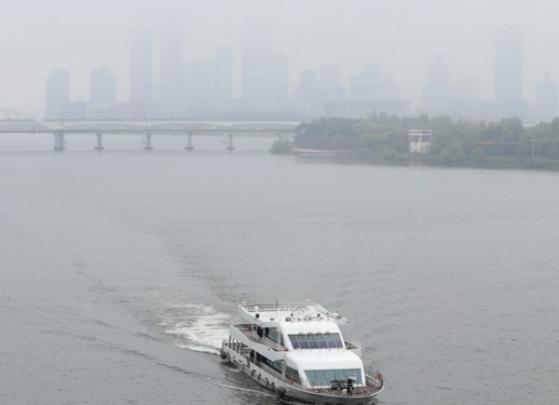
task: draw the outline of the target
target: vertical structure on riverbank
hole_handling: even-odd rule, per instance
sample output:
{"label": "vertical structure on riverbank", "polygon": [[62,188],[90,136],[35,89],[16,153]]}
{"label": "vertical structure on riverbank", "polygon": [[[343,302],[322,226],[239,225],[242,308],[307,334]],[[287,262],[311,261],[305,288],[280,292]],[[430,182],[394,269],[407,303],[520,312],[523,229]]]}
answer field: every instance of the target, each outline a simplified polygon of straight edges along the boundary
{"label": "vertical structure on riverbank", "polygon": [[429,129],[409,129],[409,154],[426,154],[431,151],[432,139],[432,131]]}

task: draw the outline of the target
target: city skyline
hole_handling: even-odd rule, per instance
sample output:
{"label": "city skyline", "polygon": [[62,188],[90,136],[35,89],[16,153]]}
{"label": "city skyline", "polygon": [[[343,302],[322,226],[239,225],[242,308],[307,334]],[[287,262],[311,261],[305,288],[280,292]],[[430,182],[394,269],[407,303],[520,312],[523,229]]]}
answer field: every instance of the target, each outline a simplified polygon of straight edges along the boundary
{"label": "city skyline", "polygon": [[[225,44],[230,50],[232,67],[232,95],[237,98],[242,94],[241,76],[242,34],[250,26],[264,26],[269,30],[274,53],[289,56],[290,94],[297,92],[299,75],[306,70],[319,70],[322,65],[341,65],[343,85],[350,91],[352,77],[369,65],[376,65],[382,78],[398,84],[403,98],[409,100],[414,112],[421,111],[424,88],[430,65],[438,54],[446,57],[450,67],[454,94],[467,92],[483,100],[492,100],[494,95],[494,48],[495,33],[499,27],[520,26],[523,33],[523,92],[525,101],[535,104],[537,83],[546,77],[555,80],[559,71],[559,58],[551,46],[556,28],[551,17],[559,5],[545,0],[538,1],[547,11],[532,6],[528,14],[518,1],[513,5],[497,0],[487,11],[480,1],[452,5],[436,0],[424,2],[405,0],[375,3],[352,1],[342,8],[334,1],[296,3],[271,1],[265,5],[249,0],[240,1],[234,6],[217,0],[193,8],[186,2],[169,1],[164,9],[147,0],[137,2],[130,8],[127,0],[111,7],[106,1],[80,8],[65,0],[56,1],[56,6],[48,8],[23,0],[8,11],[12,18],[0,17],[5,24],[1,28],[8,32],[14,20],[23,28],[30,23],[39,30],[45,18],[65,18],[61,28],[51,27],[42,33],[40,57],[31,64],[25,64],[21,56],[12,59],[9,52],[39,39],[28,34],[25,44],[16,36],[3,41],[8,56],[2,65],[3,73],[0,77],[0,105],[38,114],[44,113],[44,80],[51,70],[62,68],[71,71],[71,99],[79,101],[87,101],[90,69],[107,70],[117,81],[117,95],[120,102],[127,102],[129,90],[129,26],[147,26],[156,38],[160,31],[171,22],[178,23],[183,30],[184,64],[189,67],[195,61],[212,59],[216,48]],[[93,38],[88,32],[102,14],[104,29]],[[159,64],[160,56],[154,49],[153,59]],[[161,90],[158,83],[152,86],[157,93]],[[476,91],[469,91],[467,84],[474,85]],[[158,75],[159,66],[154,66],[154,76]],[[429,15],[429,25],[421,23]],[[154,38],[154,48],[158,46],[159,39]],[[305,17],[316,14],[312,20]]]}
{"label": "city skyline", "polygon": [[[368,64],[344,78],[342,65],[324,64],[318,67],[301,71],[297,81],[291,80],[290,57],[276,52],[267,30],[254,28],[244,33],[240,61],[240,94],[234,94],[233,55],[228,45],[222,45],[215,49],[213,58],[186,62],[182,30],[179,25],[170,25],[155,35],[147,28],[138,28],[130,32],[128,97],[117,98],[116,79],[109,70],[95,68],[90,71],[89,100],[76,100],[71,97],[71,72],[65,69],[55,69],[48,75],[45,111],[46,117],[59,118],[52,112],[61,111],[59,106],[49,106],[48,102],[69,104],[62,115],[67,117],[104,118],[124,117],[133,118],[161,117],[168,118],[189,118],[214,114],[281,113],[304,119],[322,116],[362,117],[374,112],[401,115],[424,113],[435,115],[448,115],[462,119],[496,119],[508,116],[518,116],[524,119],[549,119],[557,114],[556,98],[557,84],[548,74],[536,82],[534,102],[529,104],[523,95],[524,80],[523,71],[522,31],[520,27],[500,27],[495,30],[493,48],[493,75],[494,89],[492,97],[482,98],[479,91],[479,82],[477,78],[456,79],[446,56],[439,54],[433,59],[426,76],[421,99],[414,104],[403,95],[399,83],[385,75],[377,64]],[[51,75],[64,72],[64,83],[59,83],[59,93],[64,93],[64,98],[52,90]],[[315,90],[304,89],[309,80],[316,80]],[[107,107],[112,101],[116,111],[109,113]],[[116,109],[117,100],[128,107]]]}

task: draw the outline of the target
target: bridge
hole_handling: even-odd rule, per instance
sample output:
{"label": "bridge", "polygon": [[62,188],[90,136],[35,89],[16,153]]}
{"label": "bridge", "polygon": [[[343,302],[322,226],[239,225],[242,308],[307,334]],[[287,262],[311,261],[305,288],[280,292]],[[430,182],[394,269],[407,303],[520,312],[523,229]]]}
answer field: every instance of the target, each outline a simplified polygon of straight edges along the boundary
{"label": "bridge", "polygon": [[235,151],[234,136],[273,137],[277,138],[292,137],[299,122],[289,121],[199,121],[177,120],[137,121],[115,120],[41,121],[17,112],[4,109],[0,109],[0,134],[45,134],[53,137],[53,150],[62,152],[66,149],[65,140],[68,135],[83,136],[91,135],[95,137],[96,141],[94,149],[98,152],[104,150],[103,137],[107,135],[136,135],[144,137],[144,150],[150,151],[154,149],[152,137],[159,135],[185,136],[186,140],[185,150],[190,152],[194,151],[193,136],[227,136],[228,140],[226,151],[231,152]]}

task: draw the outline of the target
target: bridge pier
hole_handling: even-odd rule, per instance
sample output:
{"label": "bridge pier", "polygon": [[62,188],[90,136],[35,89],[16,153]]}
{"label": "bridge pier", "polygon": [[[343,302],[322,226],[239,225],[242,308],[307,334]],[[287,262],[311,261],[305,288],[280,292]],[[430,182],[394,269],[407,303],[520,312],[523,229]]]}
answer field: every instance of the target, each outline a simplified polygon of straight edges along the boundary
{"label": "bridge pier", "polygon": [[105,149],[102,142],[103,134],[101,133],[97,133],[96,136],[97,143],[95,148],[93,149],[97,151],[102,151]]}
{"label": "bridge pier", "polygon": [[145,135],[145,143],[144,150],[147,151],[151,151],[153,150],[152,143],[152,137],[149,133]]}
{"label": "bridge pier", "polygon": [[235,149],[233,141],[233,135],[232,133],[228,133],[228,145],[226,149],[229,153],[232,153]]}
{"label": "bridge pier", "polygon": [[192,140],[193,134],[192,132],[188,132],[187,135],[188,142],[186,147],[185,148],[186,151],[191,152],[195,149],[194,148],[192,145]]}
{"label": "bridge pier", "polygon": [[64,132],[58,132],[54,134],[54,145],[53,150],[56,151],[60,152],[65,150]]}

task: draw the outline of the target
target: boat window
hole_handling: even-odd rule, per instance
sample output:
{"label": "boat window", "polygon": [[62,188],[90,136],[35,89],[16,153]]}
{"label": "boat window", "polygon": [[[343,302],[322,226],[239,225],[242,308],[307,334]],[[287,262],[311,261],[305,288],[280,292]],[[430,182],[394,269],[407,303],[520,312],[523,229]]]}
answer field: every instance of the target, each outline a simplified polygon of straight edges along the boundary
{"label": "boat window", "polygon": [[286,377],[291,380],[296,382],[300,383],[300,377],[297,369],[292,368],[288,366],[286,366]]}
{"label": "boat window", "polygon": [[280,336],[279,330],[276,328],[270,328],[267,330],[267,334],[266,337],[271,340],[277,343],[278,343]]}
{"label": "boat window", "polygon": [[311,386],[316,387],[322,387],[331,386],[333,381],[337,380],[340,381],[345,381],[349,378],[353,379],[356,385],[363,385],[361,369],[356,369],[342,369],[320,370],[305,370],[305,374]]}
{"label": "boat window", "polygon": [[294,349],[309,349],[332,348],[342,348],[343,344],[339,333],[319,333],[317,334],[290,334],[289,338]]}
{"label": "boat window", "polygon": [[281,360],[273,361],[262,355],[258,353],[256,353],[256,364],[264,364],[266,365],[280,374],[282,373],[283,365],[283,360]]}

